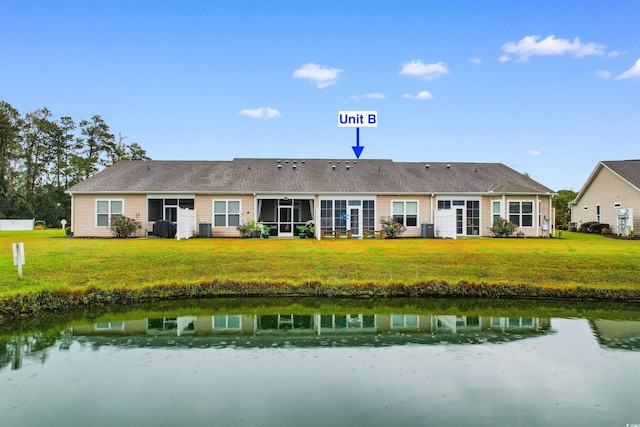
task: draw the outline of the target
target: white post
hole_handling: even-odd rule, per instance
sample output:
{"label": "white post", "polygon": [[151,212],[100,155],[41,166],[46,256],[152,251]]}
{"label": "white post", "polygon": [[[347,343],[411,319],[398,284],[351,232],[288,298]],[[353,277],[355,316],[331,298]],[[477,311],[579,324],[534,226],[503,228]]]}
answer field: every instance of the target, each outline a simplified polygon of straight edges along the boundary
{"label": "white post", "polygon": [[14,243],[13,246],[14,265],[18,267],[18,274],[19,280],[22,280],[22,266],[25,262],[24,245],[22,241],[18,243]]}

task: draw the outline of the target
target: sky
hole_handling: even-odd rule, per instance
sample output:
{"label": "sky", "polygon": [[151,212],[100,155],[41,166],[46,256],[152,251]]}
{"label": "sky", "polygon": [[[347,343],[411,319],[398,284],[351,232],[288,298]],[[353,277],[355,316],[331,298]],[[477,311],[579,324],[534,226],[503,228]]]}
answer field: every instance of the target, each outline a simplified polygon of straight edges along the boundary
{"label": "sky", "polygon": [[499,162],[525,174],[553,190],[579,190],[600,160],[640,159],[640,1],[545,0],[533,1],[305,1],[301,0],[243,1],[0,0],[0,98],[24,114],[46,106],[56,119],[68,115],[78,122],[99,114],[116,134],[141,145],[153,160],[229,160],[242,157],[355,159],[356,128],[338,127],[338,111],[377,111],[378,126],[359,129],[360,158],[426,162]]}

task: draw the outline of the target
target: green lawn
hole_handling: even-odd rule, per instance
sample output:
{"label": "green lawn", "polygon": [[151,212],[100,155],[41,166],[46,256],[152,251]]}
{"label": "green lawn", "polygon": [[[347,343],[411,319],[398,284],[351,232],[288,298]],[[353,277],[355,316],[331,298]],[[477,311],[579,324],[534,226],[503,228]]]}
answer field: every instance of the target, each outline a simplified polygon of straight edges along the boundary
{"label": "green lawn", "polygon": [[[599,236],[565,232],[562,239],[494,239],[490,238],[447,240],[419,239],[381,240],[239,239],[192,239],[179,241],[164,239],[85,239],[64,237],[60,230],[25,232],[0,232],[0,300],[8,300],[43,293],[92,292],[98,290],[108,293],[157,290],[152,298],[171,297],[172,288],[181,288],[180,296],[191,296],[205,291],[212,294],[294,294],[336,295],[330,291],[337,288],[339,294],[375,294],[421,283],[456,285],[460,283],[487,285],[491,290],[526,285],[523,296],[537,296],[531,289],[552,289],[560,292],[581,288],[597,289],[606,298],[609,292],[628,292],[640,296],[640,241],[616,240]],[[23,268],[24,280],[19,281],[13,261],[11,244],[15,242],[25,242],[26,263]],[[464,296],[469,290],[456,293]]]}

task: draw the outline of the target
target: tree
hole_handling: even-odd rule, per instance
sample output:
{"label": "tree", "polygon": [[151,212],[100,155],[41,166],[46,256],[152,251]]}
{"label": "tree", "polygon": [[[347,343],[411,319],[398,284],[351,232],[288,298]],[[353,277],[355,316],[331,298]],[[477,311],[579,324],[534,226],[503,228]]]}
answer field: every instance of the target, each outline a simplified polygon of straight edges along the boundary
{"label": "tree", "polygon": [[34,200],[37,188],[45,183],[47,167],[51,159],[52,137],[54,130],[54,123],[50,120],[51,114],[47,108],[41,108],[25,115],[25,118],[22,123],[22,149],[20,154],[22,175],[21,184],[22,192],[27,203],[32,204]]}
{"label": "tree", "polygon": [[12,201],[14,197],[15,182],[14,181],[16,173],[15,166],[15,161],[19,155],[20,145],[19,135],[22,124],[19,112],[6,102],[0,100],[0,212],[5,217],[10,217],[12,209]]}
{"label": "tree", "polygon": [[84,158],[85,161],[76,160],[76,166],[81,167],[81,173],[85,179],[92,175],[99,170],[99,166],[107,166],[113,163],[113,158],[117,156],[117,148],[114,135],[110,133],[110,128],[99,115],[94,115],[90,121],[82,120],[79,125],[83,137],[78,139],[78,143],[81,144],[81,154],[74,156]]}
{"label": "tree", "polygon": [[570,190],[566,189],[564,190],[560,190],[556,196],[552,200],[552,205],[556,210],[556,226],[567,226],[571,219],[571,211],[569,205],[569,203],[575,199],[577,195],[577,192]]}
{"label": "tree", "polygon": [[40,108],[21,117],[20,113],[7,102],[0,101],[0,218],[34,218],[45,220],[48,226],[59,226],[60,219],[70,217],[70,196],[64,193],[66,189],[97,172],[102,167],[108,166],[120,160],[149,160],[145,150],[137,143],[127,144],[121,134],[117,143],[108,126],[99,115],[95,115],[89,120],[83,120],[77,126],[70,116],[54,120],[48,108]]}
{"label": "tree", "polygon": [[52,123],[51,132],[51,157],[49,167],[50,183],[54,183],[56,189],[60,189],[76,183],[77,181],[70,183],[69,178],[71,174],[70,166],[69,162],[75,150],[80,148],[76,143],[73,132],[76,128],[75,122],[69,117],[63,117],[57,122]]}

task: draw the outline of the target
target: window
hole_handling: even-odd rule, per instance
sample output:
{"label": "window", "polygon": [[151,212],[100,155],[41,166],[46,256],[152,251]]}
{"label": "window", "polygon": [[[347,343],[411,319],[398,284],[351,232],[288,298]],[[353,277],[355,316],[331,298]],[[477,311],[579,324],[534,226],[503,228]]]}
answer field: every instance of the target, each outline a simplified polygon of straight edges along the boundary
{"label": "window", "polygon": [[[375,230],[375,200],[320,200],[320,225],[321,229],[326,231],[339,230],[347,230],[347,211],[360,206],[362,207],[362,224],[363,230]],[[351,221],[356,220],[352,216]]]}
{"label": "window", "polygon": [[451,201],[449,200],[439,200],[438,203],[438,210],[451,209]]}
{"label": "window", "polygon": [[123,200],[97,200],[96,203],[96,227],[109,227],[113,218],[119,216],[123,216],[123,207],[124,203]]}
{"label": "window", "polygon": [[467,230],[466,228],[467,235],[480,235],[480,201],[474,201],[470,200],[466,202],[467,204]]}
{"label": "window", "polygon": [[375,206],[373,200],[363,200],[363,230],[368,230],[372,231],[375,230]]}
{"label": "window", "polygon": [[242,324],[242,320],[240,315],[213,315],[212,318],[212,325],[213,329],[217,329],[236,330],[241,329]]}
{"label": "window", "polygon": [[335,200],[334,209],[334,230],[347,231],[347,200]]}
{"label": "window", "polygon": [[391,328],[417,328],[419,324],[418,315],[401,315],[391,314]]}
{"label": "window", "polygon": [[241,204],[239,200],[214,200],[213,204],[214,220],[214,227],[234,227],[240,224],[241,210]]}
{"label": "window", "polygon": [[177,214],[178,208],[189,209],[194,210],[194,198],[179,198],[172,197],[170,198],[148,198],[148,221],[155,221],[166,220],[168,221],[177,222]]}
{"label": "window", "polygon": [[601,222],[601,214],[600,205],[596,205],[596,220],[597,222]]}
{"label": "window", "polygon": [[533,202],[520,201],[509,201],[509,221],[514,224],[521,227],[533,227]]}
{"label": "window", "polygon": [[321,220],[320,224],[322,230],[333,230],[333,217],[332,213],[333,211],[333,204],[332,200],[323,200],[320,202],[321,208]]}
{"label": "window", "polygon": [[492,225],[497,220],[501,219],[501,202],[499,201],[493,201],[492,204],[492,219],[493,217]]}
{"label": "window", "polygon": [[393,219],[398,222],[408,227],[417,227],[418,223],[418,201],[392,201],[392,211]]}

